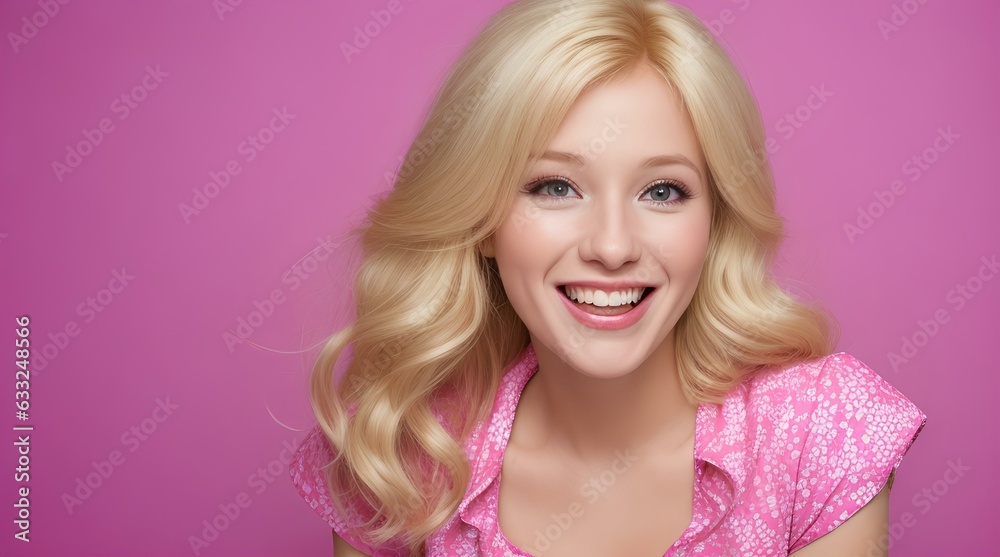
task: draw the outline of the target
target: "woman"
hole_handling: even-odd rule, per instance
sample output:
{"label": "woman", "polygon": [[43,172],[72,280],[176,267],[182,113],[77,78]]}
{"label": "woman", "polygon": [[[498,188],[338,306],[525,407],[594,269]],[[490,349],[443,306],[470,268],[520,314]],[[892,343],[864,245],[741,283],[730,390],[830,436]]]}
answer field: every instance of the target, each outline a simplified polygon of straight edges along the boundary
{"label": "woman", "polygon": [[[312,401],[319,423],[297,452],[290,472],[300,493],[333,528],[336,555],[800,555],[804,557],[877,552],[888,518],[888,490],[893,472],[926,421],[921,411],[859,360],[843,352],[831,354],[833,330],[823,309],[783,293],[766,272],[783,234],[763,146],[764,134],[756,103],[724,52],[688,10],[655,0],[521,0],[497,13],[454,65],[389,195],[377,203],[359,230],[364,255],[355,277],[356,320],[329,340],[313,371]],[[332,370],[348,346],[352,349],[345,375],[335,389]]]}

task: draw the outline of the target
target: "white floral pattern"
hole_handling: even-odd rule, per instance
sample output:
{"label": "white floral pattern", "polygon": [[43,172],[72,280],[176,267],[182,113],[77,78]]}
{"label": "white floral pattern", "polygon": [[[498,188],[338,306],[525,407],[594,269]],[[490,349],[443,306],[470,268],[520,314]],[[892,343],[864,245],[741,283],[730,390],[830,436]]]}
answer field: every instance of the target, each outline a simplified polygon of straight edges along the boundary
{"label": "white floral pattern", "polygon": [[[864,363],[843,351],[819,359],[755,374],[729,393],[722,404],[700,404],[697,413],[694,464],[696,473],[691,524],[663,556],[786,556],[839,526],[872,499],[880,491],[926,423],[924,413]],[[538,366],[533,347],[529,344],[518,359],[506,369],[493,404],[490,423],[480,423],[465,444],[473,472],[467,494],[450,520],[427,541],[427,557],[476,556],[532,557],[505,538],[497,520],[499,473],[521,391]],[[339,515],[331,501],[321,470],[334,456],[318,425],[301,443],[290,466],[290,475],[299,493],[336,532],[356,548],[375,557],[405,555],[396,542],[375,549],[349,527],[374,514],[372,508],[360,501],[349,501],[347,516]]]}

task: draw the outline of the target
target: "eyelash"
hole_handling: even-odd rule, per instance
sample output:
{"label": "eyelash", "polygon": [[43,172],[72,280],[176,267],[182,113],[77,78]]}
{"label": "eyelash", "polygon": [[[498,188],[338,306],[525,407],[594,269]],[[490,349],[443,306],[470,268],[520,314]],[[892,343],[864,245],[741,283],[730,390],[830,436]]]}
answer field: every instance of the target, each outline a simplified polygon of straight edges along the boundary
{"label": "eyelash", "polygon": [[[682,183],[672,179],[662,179],[656,181],[644,190],[641,194],[644,196],[653,190],[659,187],[664,187],[671,188],[677,191],[679,195],[678,199],[671,201],[661,201],[651,200],[655,205],[663,207],[671,206],[682,203],[694,196],[688,188]],[[557,175],[553,175],[539,178],[530,182],[525,188],[525,192],[533,195],[542,195],[538,192],[548,184],[555,182],[562,182],[572,189],[576,189],[574,185],[567,179]],[[547,196],[551,199],[559,200],[561,197]]]}

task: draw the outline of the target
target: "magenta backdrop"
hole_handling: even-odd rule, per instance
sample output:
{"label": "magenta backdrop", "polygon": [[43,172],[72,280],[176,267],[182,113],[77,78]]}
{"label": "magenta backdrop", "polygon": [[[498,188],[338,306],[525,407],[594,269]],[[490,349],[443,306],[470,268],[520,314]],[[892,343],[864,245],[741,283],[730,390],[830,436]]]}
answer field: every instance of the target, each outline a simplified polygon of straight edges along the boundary
{"label": "magenta backdrop", "polygon": [[[372,197],[384,191],[450,62],[503,0],[466,1],[242,2],[236,0],[102,3],[37,0],[0,3],[0,27],[8,38],[2,59],[2,192],[0,236],[7,377],[2,383],[2,423],[35,429],[5,434],[0,465],[4,555],[330,555],[330,532],[297,495],[286,475],[289,450],[313,423],[305,386],[311,345],[343,320],[345,250],[326,246],[358,221]],[[789,239],[778,260],[780,276],[795,293],[820,299],[838,315],[843,331],[840,347],[871,365],[929,415],[928,425],[904,461],[892,495],[893,556],[993,554],[999,477],[990,468],[999,456],[988,412],[998,393],[996,348],[1000,286],[995,265],[998,248],[996,158],[1000,145],[998,3],[930,0],[789,3],[759,0],[691,0],[686,3],[724,39],[760,102]],[[28,420],[15,415],[16,317],[28,315],[32,366]],[[30,543],[15,540],[17,513],[30,512]],[[27,450],[29,480],[16,479],[20,450]],[[18,508],[20,487],[28,487],[28,508]]]}

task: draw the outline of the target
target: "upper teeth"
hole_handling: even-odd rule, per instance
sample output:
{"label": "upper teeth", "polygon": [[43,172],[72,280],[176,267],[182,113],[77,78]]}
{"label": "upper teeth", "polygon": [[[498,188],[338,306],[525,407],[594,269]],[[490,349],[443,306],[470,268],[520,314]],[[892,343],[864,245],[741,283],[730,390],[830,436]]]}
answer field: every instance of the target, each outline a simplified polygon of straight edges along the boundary
{"label": "upper teeth", "polygon": [[640,287],[608,292],[601,290],[567,285],[565,288],[568,297],[579,302],[583,302],[592,304],[596,306],[619,306],[632,303],[638,301],[643,292],[644,288]]}

